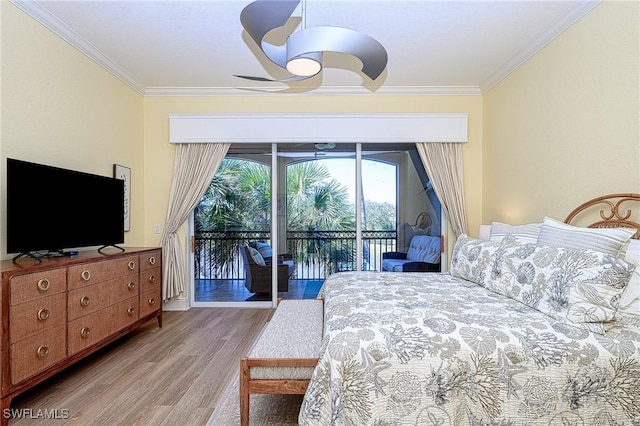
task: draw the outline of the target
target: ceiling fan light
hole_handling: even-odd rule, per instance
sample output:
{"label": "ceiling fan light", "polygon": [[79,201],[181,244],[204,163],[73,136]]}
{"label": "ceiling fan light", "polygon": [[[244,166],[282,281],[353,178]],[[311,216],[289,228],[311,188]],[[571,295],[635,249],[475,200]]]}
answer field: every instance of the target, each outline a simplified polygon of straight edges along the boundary
{"label": "ceiling fan light", "polygon": [[321,71],[322,67],[320,63],[314,59],[306,57],[299,57],[291,59],[287,62],[286,69],[292,74],[300,76],[312,76],[317,74]]}

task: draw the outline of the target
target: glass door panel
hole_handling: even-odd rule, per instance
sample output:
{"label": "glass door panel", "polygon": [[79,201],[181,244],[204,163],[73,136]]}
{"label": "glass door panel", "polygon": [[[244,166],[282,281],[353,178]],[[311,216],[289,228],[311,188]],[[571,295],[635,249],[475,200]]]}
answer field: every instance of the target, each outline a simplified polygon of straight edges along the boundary
{"label": "glass door panel", "polygon": [[315,297],[324,279],[334,272],[346,270],[355,270],[356,261],[355,228],[355,144],[318,143],[316,144],[294,144],[286,145],[278,152],[286,173],[286,217],[284,230],[286,235],[287,250],[295,260],[295,275],[291,281],[291,288],[286,298],[310,298]]}
{"label": "glass door panel", "polygon": [[402,155],[396,150],[385,149],[375,144],[363,145],[362,156],[362,270],[382,271],[382,256],[384,252],[395,251],[397,234],[396,230],[398,203],[398,181],[399,171]]}
{"label": "glass door panel", "polygon": [[267,302],[272,300],[271,232],[271,161],[270,146],[248,145],[232,145],[206,192],[194,211],[193,224],[193,267],[194,281],[193,302],[197,307],[199,303],[218,302]]}
{"label": "glass door panel", "polygon": [[[441,211],[441,205],[432,188],[430,182],[414,144],[363,144],[363,182],[373,183],[379,180],[373,187],[375,196],[380,198],[385,208],[381,215],[385,219],[393,218],[393,227],[389,230],[389,220],[384,220],[374,227],[385,231],[376,233],[376,251],[391,251],[406,252],[412,237],[416,235],[442,236]],[[380,170],[373,174],[371,178],[366,177],[366,168],[367,160],[379,162],[375,167]],[[396,171],[395,185],[392,181],[391,170],[392,166]],[[371,222],[371,209],[369,209],[367,222]],[[395,212],[391,205],[395,194]],[[372,229],[372,226],[367,223],[367,228]],[[397,192],[393,194],[394,184]],[[363,245],[368,240],[363,239]],[[367,248],[365,244],[363,250]]]}

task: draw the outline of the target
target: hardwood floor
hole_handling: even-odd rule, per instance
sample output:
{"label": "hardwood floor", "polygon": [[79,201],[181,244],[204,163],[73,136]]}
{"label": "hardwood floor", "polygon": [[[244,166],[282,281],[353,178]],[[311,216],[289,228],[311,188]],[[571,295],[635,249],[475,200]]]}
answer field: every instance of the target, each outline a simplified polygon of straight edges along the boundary
{"label": "hardwood floor", "polygon": [[[195,301],[200,302],[233,301],[270,300],[269,296],[259,297],[245,289],[244,280],[219,280],[195,279]],[[288,285],[288,291],[278,293],[278,297],[284,299],[300,299],[305,298],[305,293],[308,287],[319,290],[319,285],[325,280],[321,279],[316,280],[304,279],[290,279]],[[310,298],[316,298],[317,292],[307,296]]]}
{"label": "hardwood floor", "polygon": [[[223,391],[234,375],[238,374],[240,356],[245,354],[272,313],[269,309],[194,308],[183,312],[163,312],[163,328],[158,328],[156,321],[150,321],[132,333],[15,399],[12,405],[13,413],[21,413],[29,418],[9,420],[10,426],[44,425],[205,425],[214,410]],[[64,418],[33,418],[45,411]]]}

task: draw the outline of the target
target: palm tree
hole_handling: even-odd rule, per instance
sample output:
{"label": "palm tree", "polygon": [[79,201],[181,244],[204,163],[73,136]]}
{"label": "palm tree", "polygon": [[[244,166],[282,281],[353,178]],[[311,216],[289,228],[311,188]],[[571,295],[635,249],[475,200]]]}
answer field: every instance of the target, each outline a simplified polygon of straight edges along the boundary
{"label": "palm tree", "polygon": [[[328,244],[321,234],[324,231],[355,231],[354,205],[349,202],[347,188],[331,177],[326,167],[316,161],[308,161],[289,165],[287,169],[287,228],[292,231],[305,231],[313,241],[306,247],[297,247],[292,251],[298,254],[298,261],[308,262],[319,258],[328,270],[335,270],[338,264],[352,262],[355,254],[352,245],[341,243]],[[230,230],[253,230],[269,232],[270,227],[271,185],[270,168],[260,163],[234,159],[224,159],[201,201],[195,209],[195,227],[197,233],[216,232],[221,235]],[[220,248],[215,250],[215,255],[207,256],[209,267],[222,273],[233,264],[232,260],[237,248],[228,244],[222,244]],[[196,255],[196,267],[199,260]]]}
{"label": "palm tree", "polygon": [[287,225],[289,230],[300,231],[355,229],[355,222],[353,216],[353,207],[348,201],[348,189],[334,179],[327,181],[330,177],[326,167],[314,161],[291,164],[287,169]]}
{"label": "palm tree", "polygon": [[347,264],[352,261],[355,254],[352,245],[346,244],[340,239],[332,243],[325,238],[322,231],[351,231],[355,230],[354,206],[348,201],[348,189],[334,179],[330,179],[329,172],[325,166],[315,161],[308,161],[290,165],[287,170],[287,222],[288,230],[306,233],[304,241],[311,241],[305,244],[302,240],[296,240],[298,246],[289,251],[295,252],[299,260],[307,264],[316,261],[323,265],[326,274],[335,271],[340,264]]}
{"label": "palm tree", "polygon": [[195,210],[196,230],[211,231],[223,231],[231,229],[244,230],[248,229],[263,230],[269,230],[270,192],[270,167],[257,163],[240,160],[224,159],[204,195]]}
{"label": "palm tree", "polygon": [[207,269],[220,276],[233,275],[236,263],[232,261],[236,255],[237,247],[231,244],[215,244],[215,247],[209,247],[208,242],[219,238],[223,238],[228,231],[259,230],[269,231],[270,181],[269,168],[261,164],[231,159],[224,159],[194,212],[195,232],[201,236],[210,235],[209,240],[202,238],[195,238],[202,245],[195,248],[195,254],[196,271],[201,271],[201,263],[205,262]]}

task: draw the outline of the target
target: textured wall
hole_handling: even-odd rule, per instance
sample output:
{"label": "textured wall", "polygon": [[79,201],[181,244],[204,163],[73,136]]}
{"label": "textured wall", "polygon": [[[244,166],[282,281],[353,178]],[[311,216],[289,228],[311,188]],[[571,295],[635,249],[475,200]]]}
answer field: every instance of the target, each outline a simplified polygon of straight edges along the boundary
{"label": "textured wall", "polygon": [[[0,226],[4,227],[6,222],[6,199],[5,188],[6,158],[9,157],[112,177],[114,162],[132,168],[131,231],[125,234],[125,245],[144,245],[143,170],[143,97],[8,2],[1,1],[1,83],[2,87],[0,125],[1,157],[1,211]],[[6,232],[0,228],[0,254],[5,259]],[[49,182],[33,182],[33,195],[53,184]]]}
{"label": "textured wall", "polygon": [[578,204],[600,195],[621,192],[640,192],[640,35],[639,30],[640,2],[605,1],[598,6],[484,96],[483,161],[483,222],[488,223],[495,220],[516,223],[539,221],[545,214],[563,220]]}

